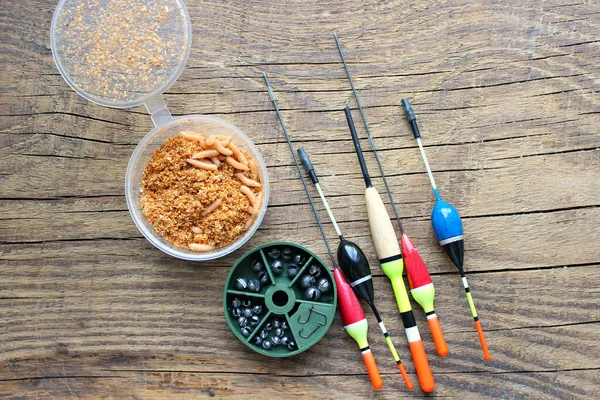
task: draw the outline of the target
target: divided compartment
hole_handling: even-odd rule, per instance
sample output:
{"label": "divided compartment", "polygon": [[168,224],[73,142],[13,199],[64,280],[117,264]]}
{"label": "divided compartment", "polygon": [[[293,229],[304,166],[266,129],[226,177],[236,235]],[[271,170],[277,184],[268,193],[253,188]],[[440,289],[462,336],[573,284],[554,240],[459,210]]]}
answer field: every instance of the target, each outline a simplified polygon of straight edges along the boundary
{"label": "divided compartment", "polygon": [[[323,337],[333,321],[336,307],[337,296],[332,274],[322,260],[308,250],[294,243],[282,242],[274,242],[258,247],[243,255],[232,267],[225,285],[224,302],[225,313],[229,327],[240,340],[253,350],[261,354],[274,357],[285,357],[303,352]],[[262,301],[267,313],[247,337],[248,330],[243,331],[231,311],[231,303],[235,297],[245,297]],[[311,265],[319,266],[322,278],[326,278],[331,285],[329,291],[325,293],[316,301],[307,300],[298,280],[307,272]],[[277,320],[288,325],[280,339],[273,339],[277,332],[272,323]],[[259,276],[264,279],[258,291],[251,291],[245,285],[251,280],[260,280]],[[295,346],[288,346],[280,343],[284,336],[288,339],[283,341],[295,342]],[[268,327],[273,327],[261,336],[261,331]],[[265,340],[271,341],[270,345],[262,346]],[[297,268],[297,273],[288,273]],[[257,262],[264,268],[259,268]]]}
{"label": "divided compartment", "polygon": [[299,349],[296,341],[296,337],[290,328],[290,326],[287,315],[277,315],[271,312],[263,323],[258,326],[249,339],[247,344],[256,351],[269,356],[278,357],[284,357],[289,355]]}
{"label": "divided compartment", "polygon": [[[291,287],[299,272],[305,268],[308,264],[314,260],[314,256],[303,248],[295,247],[298,245],[291,245],[279,244],[264,247],[259,251],[268,270],[274,282],[280,282],[285,283]],[[292,269],[297,272],[292,274]]]}
{"label": "divided compartment", "polygon": [[[253,296],[259,293],[263,298],[267,289],[275,283],[274,279],[269,269],[265,266],[265,262],[260,251],[246,259],[244,263],[240,264],[230,276],[226,288],[229,293],[235,293]],[[258,269],[259,265],[263,268]]]}
{"label": "divided compartment", "polygon": [[264,303],[264,297],[259,295],[249,296],[245,294],[229,293],[226,298],[225,308],[228,322],[236,334],[242,341],[246,341],[253,337],[256,332],[270,316],[271,312],[267,308]]}
{"label": "divided compartment", "polygon": [[[291,285],[296,294],[297,301],[301,303],[325,303],[330,304],[334,299],[335,286],[333,278],[327,267],[312,259],[302,268],[294,280]],[[316,275],[311,274],[311,268],[316,268],[318,272]]]}

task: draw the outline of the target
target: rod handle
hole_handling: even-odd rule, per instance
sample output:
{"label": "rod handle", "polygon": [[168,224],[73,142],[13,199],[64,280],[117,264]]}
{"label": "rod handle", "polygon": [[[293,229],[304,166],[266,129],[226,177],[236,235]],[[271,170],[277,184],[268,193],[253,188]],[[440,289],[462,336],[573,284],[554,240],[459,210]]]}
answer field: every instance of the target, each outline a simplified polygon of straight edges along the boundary
{"label": "rod handle", "polygon": [[423,391],[428,393],[434,391],[434,380],[421,338],[420,340],[408,342],[411,353],[417,374],[421,388]]}
{"label": "rod handle", "polygon": [[381,390],[383,386],[383,382],[381,377],[373,355],[370,349],[363,352],[362,355],[363,360],[367,369],[372,386],[377,390]]}
{"label": "rod handle", "polygon": [[308,155],[305,150],[301,147],[299,148],[298,148],[297,152],[301,161],[310,177],[311,181],[315,184],[319,182],[315,172],[312,164]]}
{"label": "rod handle", "polygon": [[413,390],[413,386],[414,387],[405,369],[403,364],[399,362],[397,365],[398,365],[398,368],[404,380],[406,386],[408,390]]}
{"label": "rod handle", "polygon": [[478,333],[479,338],[484,355],[484,357],[486,361],[490,361],[491,360],[491,356],[488,348],[484,334],[481,324],[479,320],[475,321],[474,322],[475,326]]}
{"label": "rod handle", "polygon": [[428,318],[428,322],[430,329],[434,342],[438,355],[444,357],[448,355],[448,348],[441,327],[439,320],[437,316],[430,318]]}
{"label": "rod handle", "polygon": [[411,126],[412,131],[415,138],[419,138],[420,134],[413,108],[412,107],[407,97],[401,100],[401,101],[405,111],[407,119],[409,122]]}

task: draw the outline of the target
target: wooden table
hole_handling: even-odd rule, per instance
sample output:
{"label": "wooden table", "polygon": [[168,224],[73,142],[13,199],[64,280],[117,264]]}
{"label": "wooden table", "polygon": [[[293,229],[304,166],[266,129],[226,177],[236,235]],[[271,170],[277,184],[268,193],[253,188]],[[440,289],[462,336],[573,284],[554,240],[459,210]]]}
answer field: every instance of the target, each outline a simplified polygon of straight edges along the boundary
{"label": "wooden table", "polygon": [[[324,339],[302,355],[276,361],[252,353],[227,330],[221,298],[224,282],[232,263],[247,250],[273,240],[286,240],[305,245],[324,258],[326,252],[260,74],[268,72],[292,139],[310,152],[345,236],[361,245],[373,263],[378,304],[415,385],[416,378],[390,285],[377,264],[367,223],[361,178],[342,109],[355,104],[331,33],[339,34],[403,220],[431,272],[437,291],[436,307],[451,351],[447,358],[436,357],[422,310],[415,310],[436,379],[436,397],[591,398],[600,392],[600,179],[600,100],[598,96],[600,53],[600,6],[594,1],[432,1],[350,2],[321,4],[315,1],[253,2],[187,2],[193,24],[193,49],[184,73],[164,96],[174,115],[205,114],[223,117],[243,129],[257,144],[268,163],[272,190],[268,213],[258,233],[240,251],[215,262],[198,264],[172,259],[151,246],[136,229],[126,207],[123,185],[126,166],[134,147],[153,126],[144,108],[117,111],[86,102],[67,86],[54,65],[49,46],[49,28],[55,1],[10,1],[1,3],[0,198],[0,397],[80,398],[123,397],[133,398],[272,397],[353,398],[423,396],[421,391],[407,392],[372,317],[370,340],[386,385],[380,395],[371,390],[356,344],[342,331],[339,316]],[[466,232],[466,269],[494,359],[484,363],[457,271],[436,243],[428,217],[434,201],[421,159],[399,104],[408,95],[420,119],[423,138],[441,193],[461,211]],[[364,148],[368,148],[363,126],[357,122]],[[371,171],[376,172],[373,155],[365,154]],[[335,239],[332,224],[326,224],[326,232]],[[380,178],[374,184],[383,192]]]}

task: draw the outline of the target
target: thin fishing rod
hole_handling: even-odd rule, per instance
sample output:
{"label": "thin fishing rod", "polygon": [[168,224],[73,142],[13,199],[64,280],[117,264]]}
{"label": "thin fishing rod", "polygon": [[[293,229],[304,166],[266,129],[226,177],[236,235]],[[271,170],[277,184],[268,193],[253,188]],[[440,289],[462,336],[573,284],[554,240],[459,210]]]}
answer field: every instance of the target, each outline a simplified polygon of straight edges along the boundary
{"label": "thin fishing rod", "polygon": [[309,189],[303,174],[288,133],[284,123],[272,89],[269,83],[267,75],[263,71],[263,74],[267,87],[270,98],[276,110],[277,116],[279,120],[287,142],[306,192],[313,212],[322,235],[334,269],[338,267],[334,257],[327,239],[318,214],[310,193]]}
{"label": "thin fishing rod", "polygon": [[320,186],[318,177],[310,159],[305,150],[301,147],[297,151],[301,161],[305,168],[312,182],[318,190],[320,197],[327,210],[330,219],[334,225],[340,241],[338,248],[338,259],[339,265],[343,271],[351,280],[351,285],[354,289],[370,306],[375,316],[382,333],[408,389],[412,391],[413,387],[389,334],[375,305],[371,271],[368,261],[362,250],[354,243],[344,239],[332,211],[329,206],[326,198]]}
{"label": "thin fishing rod", "polygon": [[378,155],[376,146],[371,133],[364,113],[356,90],[340,43],[336,32],[334,33],[334,37],[351,87],[362,119],[367,133],[369,142],[371,147],[386,189],[387,194],[391,204],[396,220],[400,233],[403,234],[404,230],[390,189],[381,163]]}
{"label": "thin fishing rod", "polygon": [[362,355],[363,361],[366,367],[372,385],[376,390],[380,390],[383,386],[383,382],[368,342],[368,323],[363,310],[352,288],[336,263],[327,239],[307,184],[299,164],[273,92],[268,80],[266,73],[263,73],[269,96],[274,105],[279,120],[299,174],[302,181],[314,215],[317,221],[322,236],[326,246],[334,268],[334,278],[338,293],[338,302],[345,330],[357,343]]}
{"label": "thin fishing rod", "polygon": [[431,216],[432,225],[437,239],[459,271],[467,299],[470,310],[472,314],[484,356],[485,361],[490,361],[491,357],[484,334],[464,271],[464,235],[461,218],[455,207],[442,199],[436,185],[426,156],[421,141],[420,132],[417,123],[415,115],[409,100],[406,98],[401,100],[408,120],[411,126],[414,136],[417,141],[436,199],[436,203],[433,209]]}

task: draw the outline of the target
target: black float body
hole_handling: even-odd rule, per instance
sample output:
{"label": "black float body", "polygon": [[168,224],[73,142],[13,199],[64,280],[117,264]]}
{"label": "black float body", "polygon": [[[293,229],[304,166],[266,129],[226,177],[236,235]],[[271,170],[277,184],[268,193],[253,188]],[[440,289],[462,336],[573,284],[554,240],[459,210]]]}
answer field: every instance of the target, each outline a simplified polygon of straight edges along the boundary
{"label": "black float body", "polygon": [[464,240],[462,239],[460,240],[443,245],[444,249],[451,260],[456,266],[460,272],[461,276],[464,276]]}
{"label": "black float body", "polygon": [[[337,257],[338,263],[344,274],[356,292],[370,305],[374,303],[374,292],[370,266],[367,258],[363,251],[354,243],[343,238],[342,237],[337,250]],[[370,277],[355,285],[354,282],[366,277]]]}

